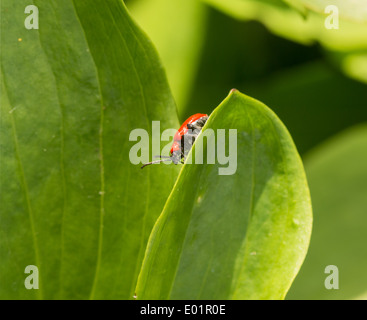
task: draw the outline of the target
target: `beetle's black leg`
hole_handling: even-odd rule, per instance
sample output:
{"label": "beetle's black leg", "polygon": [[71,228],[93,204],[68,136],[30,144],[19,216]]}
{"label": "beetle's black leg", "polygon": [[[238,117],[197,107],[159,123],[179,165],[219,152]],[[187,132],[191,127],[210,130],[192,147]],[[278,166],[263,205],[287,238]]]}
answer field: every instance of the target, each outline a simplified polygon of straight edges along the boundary
{"label": "beetle's black leg", "polygon": [[154,158],[169,159],[172,157],[168,156],[155,155]]}
{"label": "beetle's black leg", "polygon": [[157,164],[162,162],[173,161],[171,158],[170,159],[166,159],[156,160],[142,165],[141,168],[142,169],[146,166],[153,164]]}

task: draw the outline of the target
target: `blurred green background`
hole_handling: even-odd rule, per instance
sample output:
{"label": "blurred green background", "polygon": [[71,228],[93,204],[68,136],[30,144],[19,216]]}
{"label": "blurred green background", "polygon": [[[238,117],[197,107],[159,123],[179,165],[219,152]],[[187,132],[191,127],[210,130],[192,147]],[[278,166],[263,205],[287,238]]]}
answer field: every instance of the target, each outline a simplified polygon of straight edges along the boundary
{"label": "blurred green background", "polygon": [[[127,0],[126,3],[132,15],[154,43],[163,62],[176,103],[180,120],[184,120],[193,113],[210,113],[223,99],[231,88],[235,88],[263,102],[273,109],[288,128],[303,159],[309,182],[313,204],[314,222],[310,248],[304,264],[288,295],[287,299],[367,299],[367,203],[367,3],[362,1],[347,4],[341,1],[294,0],[290,1],[270,0]],[[336,265],[339,270],[339,290],[326,290],[324,283],[326,278],[325,269],[327,265]],[[339,7],[339,29],[327,29],[324,24],[327,15],[323,10],[330,3]]]}

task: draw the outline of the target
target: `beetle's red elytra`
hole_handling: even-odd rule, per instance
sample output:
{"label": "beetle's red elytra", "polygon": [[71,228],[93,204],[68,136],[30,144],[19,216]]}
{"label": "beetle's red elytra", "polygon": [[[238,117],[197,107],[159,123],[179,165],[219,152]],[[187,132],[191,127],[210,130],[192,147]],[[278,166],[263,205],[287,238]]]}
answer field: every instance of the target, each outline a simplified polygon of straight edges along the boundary
{"label": "beetle's red elytra", "polygon": [[148,165],[155,164],[168,161],[172,161],[174,164],[183,163],[185,159],[195,140],[199,134],[208,119],[208,115],[206,114],[197,113],[191,116],[183,123],[174,136],[174,140],[171,148],[169,156],[157,156],[161,158],[161,159],[144,164],[141,168],[143,168]]}

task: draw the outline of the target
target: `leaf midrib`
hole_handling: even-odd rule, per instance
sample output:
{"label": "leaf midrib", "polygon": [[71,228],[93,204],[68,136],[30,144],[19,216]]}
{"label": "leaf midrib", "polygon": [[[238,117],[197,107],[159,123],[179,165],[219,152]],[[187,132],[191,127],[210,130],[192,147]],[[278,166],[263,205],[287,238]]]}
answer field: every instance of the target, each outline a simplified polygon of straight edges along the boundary
{"label": "leaf midrib", "polygon": [[[54,84],[56,89],[58,105],[60,109],[61,120],[60,131],[60,165],[62,185],[63,199],[63,203],[61,221],[61,251],[60,255],[59,278],[59,284],[61,284],[62,276],[62,270],[64,251],[64,224],[65,220],[66,198],[66,186],[65,165],[64,160],[65,162],[64,153],[65,141],[64,137],[65,133],[64,134],[65,122],[65,111],[62,103],[61,102],[59,88],[57,78],[53,69],[53,67],[48,56],[41,39],[41,29],[37,34],[39,43],[42,50],[46,59],[54,79]],[[61,294],[61,285],[59,285],[59,294]],[[34,1],[31,2],[35,5]]]}
{"label": "leaf midrib", "polygon": [[[20,155],[18,139],[15,121],[13,114],[13,112],[9,112],[10,116],[12,125],[12,131],[14,147],[17,161],[20,180],[24,194],[26,202],[28,215],[30,221],[31,229],[34,250],[35,260],[36,264],[37,262],[37,266],[40,270],[40,266],[39,247],[37,237],[35,230],[34,216],[30,201],[28,186],[26,180],[23,166]],[[7,87],[5,74],[3,72],[3,67],[1,64],[1,73],[3,78],[4,88],[6,92],[10,92]],[[43,293],[42,286],[40,285],[38,290],[39,299],[43,299]],[[7,96],[8,100],[11,106],[12,105],[11,101],[11,97],[8,93]],[[39,278],[41,285],[42,284],[41,277],[41,273],[39,273]]]}

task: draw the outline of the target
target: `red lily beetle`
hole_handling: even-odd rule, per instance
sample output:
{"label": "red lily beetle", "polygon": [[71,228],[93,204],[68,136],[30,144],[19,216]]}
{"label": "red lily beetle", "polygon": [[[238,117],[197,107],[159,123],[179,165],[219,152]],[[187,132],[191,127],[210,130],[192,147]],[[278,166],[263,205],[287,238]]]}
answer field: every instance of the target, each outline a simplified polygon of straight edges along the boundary
{"label": "red lily beetle", "polygon": [[[169,156],[157,156],[161,158],[161,159],[144,164],[141,168],[143,168],[148,165],[160,163],[160,162],[171,161],[175,164],[182,163],[184,162],[186,157],[194,142],[197,137],[205,124],[208,118],[208,114],[202,114],[198,113],[191,116],[184,122],[176,133],[174,137],[174,141],[171,148]],[[189,133],[189,129],[193,132]]]}

